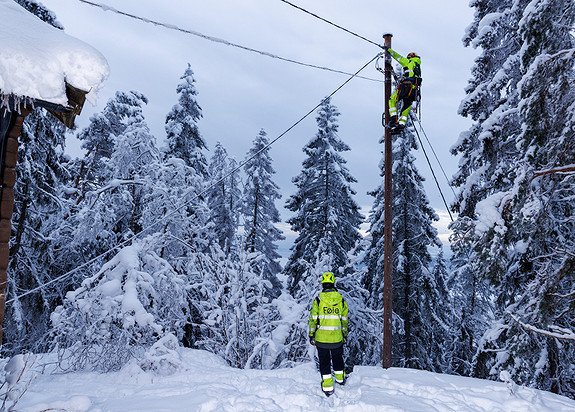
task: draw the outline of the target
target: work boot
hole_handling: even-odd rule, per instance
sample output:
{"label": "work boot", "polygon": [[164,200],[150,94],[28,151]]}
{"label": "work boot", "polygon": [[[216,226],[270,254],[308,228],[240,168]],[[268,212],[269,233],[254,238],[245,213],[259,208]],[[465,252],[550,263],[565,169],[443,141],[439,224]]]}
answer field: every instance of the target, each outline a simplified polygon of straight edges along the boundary
{"label": "work boot", "polygon": [[334,393],[334,385],[332,376],[331,375],[322,375],[322,381],[321,383],[322,389],[324,393],[328,397]]}
{"label": "work boot", "polygon": [[334,371],[335,381],[336,383],[340,385],[344,385],[346,380],[345,372],[343,371]]}
{"label": "work boot", "polygon": [[389,120],[388,126],[393,129],[393,128],[397,127],[398,123],[398,119],[397,115],[395,115],[390,117],[390,122]]}

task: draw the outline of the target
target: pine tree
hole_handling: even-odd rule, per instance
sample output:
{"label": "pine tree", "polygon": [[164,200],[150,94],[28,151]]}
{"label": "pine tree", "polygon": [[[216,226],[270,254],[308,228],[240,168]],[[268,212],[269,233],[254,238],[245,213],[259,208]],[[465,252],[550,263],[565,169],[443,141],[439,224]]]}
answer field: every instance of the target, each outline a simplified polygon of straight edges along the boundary
{"label": "pine tree", "polygon": [[[431,370],[442,370],[441,348],[430,347],[430,342],[437,337],[437,346],[442,343],[449,317],[446,312],[447,296],[443,271],[433,271],[429,248],[441,246],[436,230],[431,223],[439,218],[430,206],[422,184],[423,179],[415,167],[414,163],[415,159],[411,152],[417,148],[414,134],[410,128],[402,133],[394,136],[393,147],[392,214],[393,218],[392,227],[393,251],[392,295],[395,332],[393,336],[393,363],[399,366]],[[369,220],[371,238],[364,260],[367,270],[364,280],[364,285],[370,292],[371,298],[368,305],[374,310],[381,310],[383,306],[383,229],[384,225],[383,200],[383,184],[373,193],[375,200]],[[382,160],[381,167],[383,171],[384,164]]]}
{"label": "pine tree", "polygon": [[244,228],[246,235],[246,248],[250,253],[259,252],[263,255],[263,259],[256,264],[263,273],[263,277],[271,283],[273,287],[269,291],[270,296],[277,297],[281,291],[281,284],[277,277],[282,268],[278,261],[280,256],[277,252],[278,247],[275,242],[285,239],[281,231],[273,225],[281,221],[279,212],[275,205],[275,200],[282,198],[278,186],[271,180],[275,171],[272,166],[272,160],[269,154],[268,141],[266,132],[262,129],[254,141],[252,147],[248,153],[244,169],[247,177],[244,186],[243,201]]}
{"label": "pine tree", "polygon": [[176,91],[178,95],[178,102],[167,115],[165,128],[167,135],[168,148],[166,152],[166,157],[176,157],[184,160],[188,166],[193,167],[198,174],[205,177],[208,175],[207,165],[207,161],[203,152],[207,147],[205,141],[200,135],[197,123],[202,116],[201,109],[196,100],[197,92],[195,85],[195,81],[190,64],[188,66],[181,78],[182,82],[177,86]]}
{"label": "pine tree", "polygon": [[351,149],[337,135],[338,126],[337,121],[339,113],[328,97],[322,103],[317,116],[318,132],[303,149],[307,156],[303,163],[303,170],[293,181],[299,191],[287,200],[286,208],[296,214],[288,220],[293,230],[299,233],[292,249],[292,253],[284,270],[288,280],[288,287],[291,294],[296,297],[303,284],[316,285],[318,274],[313,271],[321,261],[328,260],[328,267],[337,275],[346,267],[348,260],[348,253],[360,238],[358,229],[363,217],[359,212],[359,207],[353,199],[355,192],[350,185],[356,181],[345,165],[346,162],[340,153]]}

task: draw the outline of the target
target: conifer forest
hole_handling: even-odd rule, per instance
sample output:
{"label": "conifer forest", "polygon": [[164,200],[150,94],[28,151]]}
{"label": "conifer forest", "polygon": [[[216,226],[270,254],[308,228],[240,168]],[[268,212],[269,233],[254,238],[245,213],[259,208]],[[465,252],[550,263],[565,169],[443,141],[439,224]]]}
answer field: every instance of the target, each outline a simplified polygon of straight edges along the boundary
{"label": "conifer forest", "polygon": [[[312,301],[322,287],[318,280],[324,271],[332,271],[349,308],[351,325],[345,355],[350,365],[380,365],[382,357],[384,216],[383,156],[379,164],[381,185],[371,188],[372,208],[364,217],[356,200],[355,177],[346,160],[351,150],[339,128],[338,96],[326,97],[314,112],[317,132],[301,140],[304,158],[289,195],[281,193],[270,150],[273,136],[263,129],[256,131],[244,158],[237,161],[219,141],[207,141],[202,134],[201,84],[196,81],[193,64],[182,67],[172,108],[165,115],[165,136],[153,136],[143,112],[149,98],[137,91],[117,91],[101,112],[91,115],[88,126],[70,132],[42,108],[27,116],[20,136],[2,355],[55,352],[67,370],[115,371],[159,342],[170,338],[185,347],[204,349],[222,357],[232,367],[268,369],[290,367],[313,358],[308,341],[308,318]],[[469,1],[475,15],[463,37],[465,46],[479,50],[458,114],[470,120],[471,128],[461,131],[451,150],[459,165],[450,182],[457,196],[449,206],[454,217],[449,244],[441,243],[434,223],[440,218],[430,203],[414,158],[419,145],[414,122],[393,137],[393,284],[393,366],[495,380],[506,370],[515,383],[575,398],[575,2],[560,0]],[[285,238],[279,227],[281,206],[292,214],[284,221],[297,235],[288,255],[280,256],[277,243]],[[63,148],[71,133],[82,143],[83,156],[71,157]]]}

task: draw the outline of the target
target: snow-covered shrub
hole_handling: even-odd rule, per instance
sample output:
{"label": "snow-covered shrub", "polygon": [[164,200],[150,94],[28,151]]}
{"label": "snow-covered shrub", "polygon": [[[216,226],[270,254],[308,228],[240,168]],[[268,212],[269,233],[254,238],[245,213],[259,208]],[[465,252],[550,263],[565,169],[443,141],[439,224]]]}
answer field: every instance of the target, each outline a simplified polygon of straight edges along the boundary
{"label": "snow-covered shrub", "polygon": [[212,262],[214,266],[208,269],[209,275],[193,287],[202,291],[202,298],[199,302],[203,318],[202,329],[202,336],[199,347],[222,356],[231,366],[242,368],[269,368],[275,360],[270,357],[274,356],[273,350],[267,350],[274,347],[273,331],[279,315],[275,300],[270,302],[266,295],[271,285],[265,278],[257,263],[264,257],[259,252],[251,253],[240,250],[236,260],[220,250],[219,257]]}
{"label": "snow-covered shrub", "polygon": [[156,342],[152,346],[144,355],[139,364],[142,369],[146,371],[150,371],[157,375],[166,376],[170,375],[185,368],[179,352],[179,347],[180,347],[178,339],[174,334],[169,333]]}
{"label": "snow-covered shrub", "polygon": [[4,374],[1,376],[2,382],[0,386],[0,399],[2,403],[0,406],[0,411],[12,410],[24,394],[35,376],[30,370],[34,363],[36,358],[30,354],[19,354],[9,359],[4,368]]}
{"label": "snow-covered shrub", "polygon": [[143,240],[135,240],[131,246],[124,247],[94,276],[83,281],[81,287],[74,291],[68,292],[62,305],[56,308],[51,317],[54,337],[61,355],[66,356],[66,362],[61,362],[62,367],[75,369],[116,370],[125,364],[130,357],[140,356],[163,335],[170,332],[180,335],[187,316],[185,285],[182,276],[177,274],[167,261],[158,256],[154,251],[158,237],[149,237]]}

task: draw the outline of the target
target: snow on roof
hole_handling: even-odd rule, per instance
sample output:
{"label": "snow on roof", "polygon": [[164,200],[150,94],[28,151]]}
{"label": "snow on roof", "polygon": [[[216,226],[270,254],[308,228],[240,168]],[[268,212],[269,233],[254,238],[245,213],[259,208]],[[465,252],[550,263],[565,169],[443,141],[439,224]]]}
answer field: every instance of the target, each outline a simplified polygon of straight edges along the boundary
{"label": "snow on roof", "polygon": [[87,44],[42,21],[12,0],[0,0],[0,94],[44,100],[52,103],[66,105],[67,101],[65,89],[65,82],[77,88],[90,92],[85,96],[92,104],[96,104],[96,93],[109,73],[108,63],[102,54]]}

